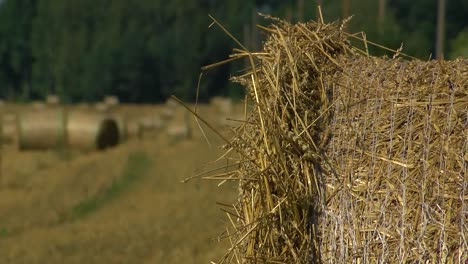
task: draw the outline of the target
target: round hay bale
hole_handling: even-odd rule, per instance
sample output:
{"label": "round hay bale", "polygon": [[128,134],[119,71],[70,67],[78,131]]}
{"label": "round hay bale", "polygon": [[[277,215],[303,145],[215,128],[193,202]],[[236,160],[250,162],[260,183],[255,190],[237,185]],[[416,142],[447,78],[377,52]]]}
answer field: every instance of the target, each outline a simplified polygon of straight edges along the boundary
{"label": "round hay bale", "polygon": [[106,116],[112,119],[116,122],[119,132],[119,142],[122,142],[128,139],[128,136],[126,126],[127,121],[126,117],[121,115],[115,114],[110,114]]}
{"label": "round hay bale", "polygon": [[46,104],[49,105],[53,106],[58,105],[60,104],[60,100],[59,96],[52,94],[53,95],[48,95],[46,98]]}
{"label": "round hay bale", "polygon": [[163,120],[167,121],[173,119],[175,115],[175,110],[171,108],[165,107],[167,108],[162,109],[161,113],[160,115]]}
{"label": "round hay bale", "polygon": [[128,121],[130,122],[126,122],[125,127],[126,138],[128,139],[137,138],[141,138],[143,134],[143,130],[140,123],[138,122],[132,121]]}
{"label": "round hay bale", "polygon": [[219,114],[226,115],[230,115],[233,111],[233,105],[232,100],[231,98],[217,97],[213,97],[210,102],[216,109],[216,110]]}
{"label": "round hay bale", "polygon": [[142,129],[147,130],[159,130],[163,128],[164,126],[164,121],[159,117],[145,117],[141,119],[140,122]]}
{"label": "round hay bale", "polygon": [[103,102],[99,102],[94,105],[95,110],[102,113],[107,113],[110,109],[109,105],[108,105]]}
{"label": "round hay bale", "polygon": [[176,115],[174,119],[168,126],[166,130],[168,137],[174,141],[174,140],[189,139],[192,137],[192,133],[190,125],[189,117],[189,113],[185,111],[184,112],[180,111],[176,114]]}
{"label": "round hay bale", "polygon": [[183,123],[175,123],[177,124],[173,124],[167,128],[167,133],[168,137],[172,140],[179,140],[186,139],[190,137],[190,129],[188,125],[189,124]]}
{"label": "round hay bale", "polygon": [[167,108],[171,109],[175,109],[181,106],[178,104],[180,103],[176,102],[173,98],[169,98],[167,99],[165,104]]}
{"label": "round hay bale", "polygon": [[116,96],[106,96],[105,98],[104,96],[103,103],[110,107],[114,107],[120,104],[118,103],[120,102],[118,97]]}
{"label": "round hay bale", "polygon": [[17,120],[16,115],[12,114],[4,114],[1,119],[0,128],[0,142],[5,143],[12,143],[17,142],[18,136],[17,124]]}
{"label": "round hay bale", "polygon": [[41,101],[33,101],[31,104],[32,108],[35,110],[44,110],[46,107],[45,103]]}
{"label": "round hay bale", "polygon": [[121,138],[120,135],[119,126],[115,118],[109,116],[101,113],[85,112],[71,112],[68,116],[68,120],[66,128],[67,136],[67,143],[70,148],[89,150],[95,149],[100,150],[115,146],[119,143]]}
{"label": "round hay bale", "polygon": [[5,101],[1,99],[0,100],[0,107],[4,107],[5,103]]}
{"label": "round hay bale", "polygon": [[30,111],[19,115],[17,120],[18,138],[18,142],[20,150],[37,149],[49,149],[63,147],[65,142],[66,132],[65,134],[66,116],[62,109],[44,109],[41,111]]}

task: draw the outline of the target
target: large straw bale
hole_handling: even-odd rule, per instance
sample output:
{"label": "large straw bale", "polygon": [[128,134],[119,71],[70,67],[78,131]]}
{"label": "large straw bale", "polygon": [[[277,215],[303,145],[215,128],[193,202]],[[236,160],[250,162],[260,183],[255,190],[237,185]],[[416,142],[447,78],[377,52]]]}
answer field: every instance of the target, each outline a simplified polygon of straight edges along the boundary
{"label": "large straw bale", "polygon": [[89,150],[100,150],[115,146],[120,142],[119,127],[115,119],[103,113],[79,111],[69,112],[66,129],[67,131],[67,143],[69,147],[78,149]]}
{"label": "large straw bale", "polygon": [[23,150],[33,149],[48,149],[64,147],[66,135],[65,125],[66,127],[66,115],[63,109],[57,109],[43,109],[40,111],[29,111],[19,114],[17,118],[18,140],[19,148]]}
{"label": "large straw bale", "polygon": [[311,22],[292,25],[276,19],[274,24],[265,29],[269,36],[260,52],[252,53],[240,50],[234,57],[252,56],[252,71],[233,79],[245,86],[255,105],[247,121],[237,129],[237,136],[227,144],[228,149],[234,148],[239,153],[238,170],[221,176],[239,180],[239,199],[228,215],[234,227],[229,233],[233,245],[227,260],[240,263],[464,263],[468,258],[468,154],[468,58],[451,61],[424,61],[373,57],[349,43],[356,35],[347,34],[341,25]]}

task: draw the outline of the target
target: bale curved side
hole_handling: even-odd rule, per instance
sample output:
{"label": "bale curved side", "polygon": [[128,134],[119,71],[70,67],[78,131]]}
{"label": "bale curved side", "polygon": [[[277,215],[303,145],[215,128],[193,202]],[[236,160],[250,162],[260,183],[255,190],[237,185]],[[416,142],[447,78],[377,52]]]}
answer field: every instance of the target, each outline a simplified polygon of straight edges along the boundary
{"label": "bale curved side", "polygon": [[121,141],[120,137],[119,126],[115,119],[105,114],[90,112],[80,112],[77,111],[69,113],[66,129],[67,133],[67,143],[68,147],[73,148],[87,150],[100,150],[115,146]]}
{"label": "bale curved side", "polygon": [[32,149],[50,149],[63,147],[66,141],[66,134],[65,130],[66,124],[66,114],[63,109],[43,109],[39,111],[31,111],[19,114],[17,118],[18,140],[19,149],[25,150]]}
{"label": "bale curved side", "polygon": [[468,218],[467,138],[468,110],[468,60],[431,62],[373,57],[351,45],[350,37],[338,23],[327,24],[311,22],[292,25],[281,20],[266,30],[269,35],[262,51],[254,54],[242,50],[233,57],[254,56],[252,71],[234,79],[244,85],[254,102],[254,109],[246,123],[237,129],[235,138],[228,143],[229,153],[234,148],[239,154],[237,171],[222,176],[239,180],[239,196],[229,215],[234,227],[230,236],[232,247],[226,258],[243,263],[460,263],[468,258],[468,243],[466,233]]}
{"label": "bale curved side", "polygon": [[5,143],[16,144],[18,140],[17,118],[16,115],[12,114],[2,114],[2,116],[0,122],[0,132],[1,130],[0,138],[0,142]]}

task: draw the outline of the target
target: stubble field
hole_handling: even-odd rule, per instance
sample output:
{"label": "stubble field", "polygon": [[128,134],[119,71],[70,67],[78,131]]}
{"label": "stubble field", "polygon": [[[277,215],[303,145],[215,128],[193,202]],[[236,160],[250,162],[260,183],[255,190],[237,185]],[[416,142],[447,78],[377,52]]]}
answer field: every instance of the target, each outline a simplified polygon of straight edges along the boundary
{"label": "stubble field", "polygon": [[[218,241],[217,237],[222,234],[226,225],[226,218],[216,202],[233,203],[236,193],[236,183],[228,183],[218,186],[219,182],[194,180],[184,184],[180,181],[205,170],[225,165],[212,163],[224,152],[218,147],[223,142],[205,127],[210,147],[191,116],[192,139],[171,139],[163,132],[151,133],[140,139],[131,139],[114,148],[103,151],[93,151],[81,152],[68,150],[20,151],[11,143],[2,147],[2,166],[0,182],[0,249],[1,263],[29,264],[42,263],[205,263],[218,260],[224,253],[228,246],[225,240]],[[133,118],[160,110],[157,106],[121,106],[119,110]],[[200,113],[215,124],[218,117],[211,106],[203,106]],[[218,127],[224,133],[229,136],[229,131]]]}

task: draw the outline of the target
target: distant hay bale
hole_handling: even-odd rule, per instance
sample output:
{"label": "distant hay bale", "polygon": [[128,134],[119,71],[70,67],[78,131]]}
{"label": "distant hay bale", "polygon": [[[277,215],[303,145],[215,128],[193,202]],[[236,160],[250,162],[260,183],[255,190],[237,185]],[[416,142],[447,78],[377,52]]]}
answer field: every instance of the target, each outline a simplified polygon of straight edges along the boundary
{"label": "distant hay bale", "polygon": [[106,105],[110,108],[114,108],[118,106],[120,102],[118,97],[116,96],[106,96],[105,98],[104,96],[103,103]]}
{"label": "distant hay bale", "polygon": [[180,106],[175,100],[170,97],[170,98],[167,99],[165,103],[165,106],[170,109],[176,109],[180,107]]}
{"label": "distant hay bale", "polygon": [[140,122],[142,129],[147,130],[156,131],[161,129],[164,128],[164,122],[160,117],[156,116],[146,116],[148,117],[143,117],[140,121]]}
{"label": "distant hay bale", "polygon": [[32,108],[35,110],[41,110],[46,109],[46,104],[44,102],[40,101],[33,101],[31,104]]}
{"label": "distant hay bale", "polygon": [[66,127],[67,135],[67,145],[71,148],[87,150],[100,150],[115,146],[120,142],[119,128],[116,120],[110,117],[105,114],[92,112],[81,112],[75,111],[69,113]]}
{"label": "distant hay bale", "polygon": [[99,102],[95,104],[94,107],[95,110],[101,113],[105,113],[109,112],[110,108],[106,103],[102,102]]}
{"label": "distant hay bale", "polygon": [[233,110],[233,103],[231,98],[219,97],[213,97],[210,102],[215,108],[217,112],[224,115],[228,115],[232,114]]}
{"label": "distant hay bale", "polygon": [[2,116],[0,122],[0,142],[5,143],[16,143],[18,139],[17,119],[15,114],[7,113],[9,114],[2,114]]}
{"label": "distant hay bale", "polygon": [[231,122],[226,119],[231,118],[232,118],[233,110],[233,105],[232,100],[231,98],[219,97],[213,97],[210,101],[210,103],[215,109],[218,119],[218,123],[223,126],[228,126]]}
{"label": "distant hay bale", "polygon": [[233,57],[253,56],[252,71],[233,79],[242,84],[255,104],[246,122],[236,130],[238,135],[226,145],[239,153],[238,170],[221,176],[223,180],[227,178],[239,179],[239,197],[228,215],[234,226],[229,235],[232,245],[227,261],[239,263],[465,263],[468,259],[468,179],[467,175],[468,159],[468,58],[451,61],[433,61],[405,60],[398,58],[399,50],[393,59],[373,57],[349,43],[357,36],[343,32],[343,25],[312,22],[293,24],[274,19],[275,23],[264,30],[269,35],[261,52],[252,53],[241,51]]}
{"label": "distant hay bale", "polygon": [[126,129],[125,131],[127,140],[128,139],[138,139],[142,138],[143,132],[140,122],[128,120],[126,123]]}
{"label": "distant hay bale", "polygon": [[17,119],[18,141],[19,150],[36,150],[60,148],[64,147],[66,140],[66,132],[65,128],[66,124],[66,115],[62,109],[44,109],[40,111],[29,111],[18,115]]}
{"label": "distant hay bale", "polygon": [[179,109],[179,111],[175,114],[175,118],[167,125],[166,129],[166,133],[169,138],[174,141],[175,140],[189,139],[192,137],[192,133],[190,123],[190,116],[189,112],[184,109]]}
{"label": "distant hay bale", "polygon": [[145,130],[144,125],[142,125],[142,121],[141,120],[133,119],[121,114],[120,115],[116,114],[112,113],[114,114],[109,114],[108,117],[113,119],[116,121],[119,131],[119,137],[121,142],[127,141],[129,140],[142,138],[144,130]]}
{"label": "distant hay bale", "polygon": [[123,114],[109,113],[111,114],[106,114],[105,117],[110,119],[114,120],[117,125],[119,133],[119,142],[123,142],[129,139],[129,136],[127,132],[127,125],[128,121],[126,116],[122,115]]}
{"label": "distant hay bale", "polygon": [[46,104],[51,106],[55,106],[60,104],[60,100],[59,96],[55,95],[48,95],[46,98]]}
{"label": "distant hay bale", "polygon": [[175,110],[171,108],[163,108],[160,115],[163,120],[167,121],[173,119],[175,115]]}
{"label": "distant hay bale", "polygon": [[0,100],[0,108],[4,107],[5,105],[5,101],[1,99]]}
{"label": "distant hay bale", "polygon": [[231,115],[227,117],[223,118],[220,118],[219,123],[221,126],[230,127],[237,127],[241,125],[246,122],[245,117],[243,114],[237,114],[235,115]]}
{"label": "distant hay bale", "polygon": [[167,132],[167,136],[172,140],[179,140],[186,139],[190,137],[190,130],[189,126],[185,123],[176,123],[169,125],[166,131]]}

